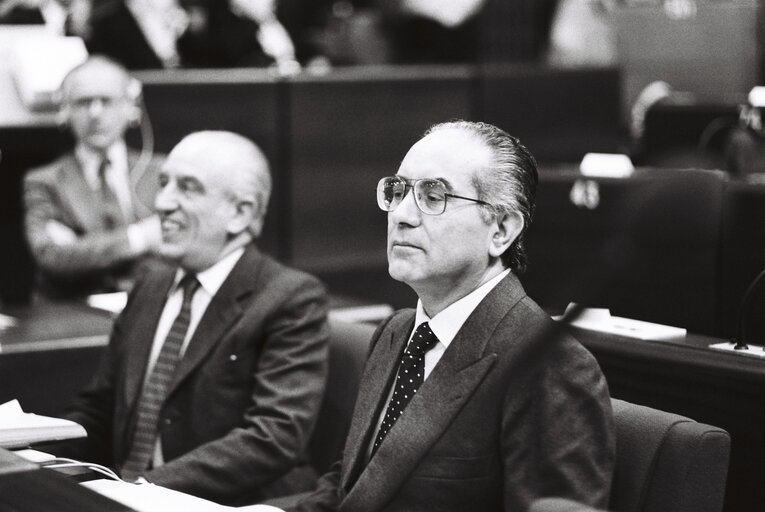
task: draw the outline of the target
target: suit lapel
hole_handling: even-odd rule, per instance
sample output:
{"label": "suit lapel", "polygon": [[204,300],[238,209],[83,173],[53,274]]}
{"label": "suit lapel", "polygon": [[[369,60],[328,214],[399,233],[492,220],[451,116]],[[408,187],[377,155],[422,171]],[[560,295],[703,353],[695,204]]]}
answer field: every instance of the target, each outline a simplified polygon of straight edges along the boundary
{"label": "suit lapel", "polygon": [[140,393],[149,356],[153,342],[157,325],[164,307],[165,301],[175,276],[175,268],[165,270],[161,275],[154,279],[148,280],[141,291],[141,300],[136,305],[131,304],[129,325],[124,326],[127,350],[125,396],[127,407],[132,407]]}
{"label": "suit lapel", "polygon": [[253,244],[250,244],[208,306],[197,327],[190,341],[187,349],[177,368],[173,379],[168,390],[168,398],[185,378],[191,373],[219,342],[228,330],[241,316],[244,310],[241,303],[256,289],[256,281],[262,259],[262,255],[258,253]]}
{"label": "suit lapel", "polygon": [[343,467],[348,469],[344,471],[342,485],[348,490],[364,465],[369,442],[381,410],[382,402],[386,400],[389,387],[395,377],[400,356],[413,327],[414,312],[410,311],[391,320],[391,324],[381,334],[365,366],[356,404],[344,452]]}
{"label": "suit lapel", "polygon": [[[516,277],[511,274],[494,288],[468,318],[426,381],[422,385],[373,457],[360,473],[343,503],[343,508],[350,510],[365,510],[370,512],[379,508],[389,501],[445,431],[496,361],[498,354],[486,351],[486,347],[499,323],[507,313],[525,294]],[[378,402],[387,398],[379,397]]]}

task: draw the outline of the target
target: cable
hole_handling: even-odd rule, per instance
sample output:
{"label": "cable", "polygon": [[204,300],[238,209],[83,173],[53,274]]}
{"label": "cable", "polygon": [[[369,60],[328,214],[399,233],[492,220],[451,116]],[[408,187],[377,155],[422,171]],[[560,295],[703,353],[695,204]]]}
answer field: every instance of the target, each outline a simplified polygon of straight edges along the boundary
{"label": "cable", "polygon": [[718,133],[727,128],[731,128],[737,124],[737,122],[725,117],[718,117],[709,122],[700,135],[697,147],[698,151],[706,151],[712,138]]}
{"label": "cable", "polygon": [[73,459],[65,458],[56,458],[50,461],[46,461],[42,466],[46,468],[57,469],[55,468],[78,467],[83,467],[102,474],[114,480],[125,482],[111,469],[99,464],[78,461]]}
{"label": "cable", "polygon": [[143,96],[139,98],[139,107],[141,111],[141,119],[139,126],[141,137],[141,152],[133,168],[129,170],[130,176],[136,176],[132,179],[136,182],[141,178],[146,171],[154,154],[154,146],[155,142],[153,128]]}

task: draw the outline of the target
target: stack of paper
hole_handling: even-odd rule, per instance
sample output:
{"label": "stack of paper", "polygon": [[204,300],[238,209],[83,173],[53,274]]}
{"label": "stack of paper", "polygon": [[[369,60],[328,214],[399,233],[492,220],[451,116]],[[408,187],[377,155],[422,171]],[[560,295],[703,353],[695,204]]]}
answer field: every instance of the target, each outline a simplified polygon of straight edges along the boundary
{"label": "stack of paper", "polygon": [[[646,340],[665,340],[680,339],[686,336],[687,332],[685,328],[671,326],[611,315],[609,310],[604,308],[583,308],[577,317],[570,322],[572,326],[585,329],[615,334],[628,337]],[[570,304],[567,309],[572,308],[574,304]]]}
{"label": "stack of paper", "polygon": [[0,447],[9,448],[25,447],[31,444],[36,443],[86,437],[86,431],[81,425],[69,420],[30,413],[25,413],[16,399],[0,405]]}

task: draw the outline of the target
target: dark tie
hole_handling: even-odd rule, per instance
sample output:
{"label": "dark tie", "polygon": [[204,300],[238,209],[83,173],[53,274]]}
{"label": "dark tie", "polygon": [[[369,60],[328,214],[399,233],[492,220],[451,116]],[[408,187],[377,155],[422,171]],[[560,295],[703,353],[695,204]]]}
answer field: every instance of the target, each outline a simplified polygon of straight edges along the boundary
{"label": "dark tie", "polygon": [[376,452],[386,436],[424,380],[424,354],[437,343],[438,339],[432,331],[428,323],[424,322],[418,326],[401,359],[393,393],[373,446],[372,453]]}
{"label": "dark tie", "polygon": [[114,191],[107,181],[107,172],[110,166],[110,162],[108,158],[104,158],[99,165],[98,169],[99,189],[100,187],[101,210],[104,229],[108,231],[125,224],[125,218],[118,199]]}
{"label": "dark tie", "polygon": [[143,388],[137,408],[137,419],[131,448],[121,470],[122,479],[133,482],[148,467],[153,455],[155,447],[159,414],[166,397],[169,385],[174,375],[179,356],[189,325],[192,299],[200,284],[194,275],[187,274],[178,285],[183,289],[183,301],[179,314],[175,319],[161,349],[152,372]]}

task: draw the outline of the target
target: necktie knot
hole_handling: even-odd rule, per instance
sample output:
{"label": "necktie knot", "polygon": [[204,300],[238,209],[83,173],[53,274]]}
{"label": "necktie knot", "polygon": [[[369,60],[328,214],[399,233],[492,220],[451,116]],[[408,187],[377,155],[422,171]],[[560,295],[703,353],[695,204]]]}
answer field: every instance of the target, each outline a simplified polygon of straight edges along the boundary
{"label": "necktie knot", "polygon": [[201,285],[197,278],[195,274],[187,273],[180,281],[178,287],[180,289],[183,291],[184,302],[190,301],[193,296]]}
{"label": "necktie knot", "polygon": [[416,357],[421,357],[437,343],[438,339],[429,326],[428,322],[423,322],[416,329],[411,340],[406,349],[406,353]]}

